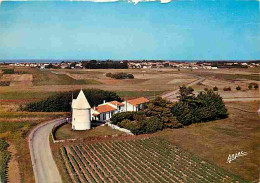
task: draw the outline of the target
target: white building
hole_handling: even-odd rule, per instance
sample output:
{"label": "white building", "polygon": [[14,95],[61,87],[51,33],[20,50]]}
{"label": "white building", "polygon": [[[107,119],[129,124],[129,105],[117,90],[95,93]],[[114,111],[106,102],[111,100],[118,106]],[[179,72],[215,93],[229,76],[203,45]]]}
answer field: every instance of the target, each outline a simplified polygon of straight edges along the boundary
{"label": "white building", "polygon": [[104,103],[99,105],[98,106],[91,109],[92,120],[104,121],[109,120],[112,116],[112,115],[117,113],[119,112],[123,112],[124,110],[124,104],[120,102],[116,101],[107,102],[107,104],[104,100]]}
{"label": "white building", "polygon": [[106,102],[105,101],[101,104],[96,107],[91,108],[82,90],[81,90],[78,96],[77,95],[77,99],[73,99],[72,104],[72,129],[75,130],[86,130],[91,129],[91,120],[104,121],[105,121],[109,120],[112,116],[113,115],[120,112],[133,111],[139,111],[139,110],[144,108],[144,106],[149,100],[143,97],[125,101],[121,103],[121,102],[116,101]]}
{"label": "white building", "polygon": [[91,108],[82,90],[81,90],[78,96],[77,95],[77,99],[73,99],[72,104],[72,129],[75,130],[87,130],[91,128],[91,112],[90,110]]}
{"label": "white building", "polygon": [[149,102],[149,100],[144,97],[140,97],[140,98],[133,99],[131,100],[127,100],[123,102],[124,106],[125,112],[128,111],[140,111],[138,110],[143,109],[145,104]]}

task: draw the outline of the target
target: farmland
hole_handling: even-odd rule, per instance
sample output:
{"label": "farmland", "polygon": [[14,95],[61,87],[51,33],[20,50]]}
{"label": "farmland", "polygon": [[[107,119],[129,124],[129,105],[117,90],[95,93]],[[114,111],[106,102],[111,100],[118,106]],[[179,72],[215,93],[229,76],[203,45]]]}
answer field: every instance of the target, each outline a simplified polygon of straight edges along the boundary
{"label": "farmland", "polygon": [[62,147],[60,150],[62,159],[63,159],[66,170],[70,176],[72,182],[245,182],[242,179],[195,156],[170,143],[170,142],[162,138],[154,137],[150,138],[134,140],[114,141],[90,144],[81,144]]}
{"label": "farmland", "polygon": [[[107,70],[103,69],[91,70],[87,69],[79,70],[66,69],[52,70],[47,69],[43,71],[35,68],[15,67],[16,74],[3,74],[0,68],[0,81],[9,82],[10,86],[0,86],[0,137],[9,143],[15,150],[16,154],[11,151],[11,157],[15,157],[18,164],[21,182],[34,182],[32,168],[29,151],[26,139],[30,131],[39,123],[66,115],[63,113],[30,113],[19,111],[19,106],[31,102],[43,99],[59,92],[83,88],[96,88],[114,91],[122,98],[132,98],[143,96],[151,98],[169,91],[177,89],[180,85],[189,83],[195,80],[194,75],[202,76],[206,78],[203,82],[193,86],[196,92],[202,91],[206,88],[212,88],[216,85],[219,89],[218,93],[224,98],[255,97],[259,97],[259,90],[248,90],[248,84],[252,82],[260,83],[257,79],[259,75],[258,70],[247,70],[243,69],[237,70],[219,69],[214,71],[208,70],[192,70],[194,71],[171,69],[131,69]],[[242,177],[247,180],[252,181],[258,178],[259,146],[257,140],[259,137],[259,130],[258,123],[259,117],[255,112],[259,107],[259,102],[232,102],[226,104],[230,115],[227,119],[201,124],[192,125],[186,128],[176,129],[171,129],[158,132],[154,135],[162,136],[182,148],[182,151],[194,153],[199,157],[206,160],[215,165]],[[104,129],[98,128],[90,133],[71,133],[69,125],[61,129],[59,139],[74,138],[84,138],[117,134],[116,132],[109,130],[104,133]],[[106,72],[111,72],[115,73],[120,72],[132,73],[135,78],[131,80],[116,80],[105,76]],[[229,164],[226,163],[226,159],[229,154],[238,152],[240,150],[248,151],[248,155]],[[65,147],[67,153],[72,155],[68,144],[61,143],[60,145]],[[230,86],[232,90],[227,92],[222,88]],[[82,142],[76,141],[73,146],[82,145]],[[238,84],[242,88],[239,92],[235,89]],[[53,152],[56,160],[59,155]],[[66,172],[60,168],[60,172]],[[116,140],[121,137],[115,137]]]}

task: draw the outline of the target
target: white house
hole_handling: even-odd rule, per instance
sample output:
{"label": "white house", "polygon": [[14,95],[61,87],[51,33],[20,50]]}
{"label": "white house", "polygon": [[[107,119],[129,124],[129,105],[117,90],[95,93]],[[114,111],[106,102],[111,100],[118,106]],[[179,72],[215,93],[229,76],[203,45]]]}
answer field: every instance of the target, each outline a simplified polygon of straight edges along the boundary
{"label": "white house", "polygon": [[124,110],[124,104],[120,102],[116,101],[107,102],[107,104],[104,100],[104,103],[99,105],[98,106],[91,109],[92,119],[93,120],[97,120],[102,121],[109,120],[112,116],[112,115],[117,113],[119,112],[123,112]]}
{"label": "white house", "polygon": [[149,102],[149,100],[144,97],[142,97],[138,98],[129,100],[127,100],[123,102],[125,111],[140,111],[138,110],[143,109],[145,104]]}
{"label": "white house", "polygon": [[72,106],[72,129],[75,130],[86,130],[91,129],[91,120],[104,121],[109,120],[112,116],[112,115],[120,112],[133,111],[139,111],[139,110],[144,108],[144,106],[149,100],[143,97],[125,101],[121,103],[121,102],[116,101],[106,102],[105,101],[101,104],[96,107],[91,108],[82,90],[81,90],[76,99],[74,99],[73,98],[71,108]]}
{"label": "white house", "polygon": [[91,112],[90,110],[91,108],[82,90],[81,90],[78,96],[77,95],[77,99],[73,99],[72,102],[72,129],[75,130],[87,130],[91,128]]}

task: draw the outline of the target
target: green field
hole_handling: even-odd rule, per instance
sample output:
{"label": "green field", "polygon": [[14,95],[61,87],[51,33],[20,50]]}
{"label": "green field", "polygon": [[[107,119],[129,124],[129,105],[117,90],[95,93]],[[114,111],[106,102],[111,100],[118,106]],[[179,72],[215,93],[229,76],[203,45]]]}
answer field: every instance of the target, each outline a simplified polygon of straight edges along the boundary
{"label": "green field", "polygon": [[152,97],[160,95],[165,91],[116,91],[116,92],[119,96],[123,98],[125,97],[129,98],[140,97]]}
{"label": "green field", "polygon": [[179,147],[172,144],[166,139],[155,137],[150,138],[134,140],[112,141],[100,143],[88,144],[81,144],[61,147],[61,156],[64,161],[64,167],[69,175],[71,180],[66,180],[69,182],[114,182],[166,182],[170,183],[175,182],[247,182],[238,177],[183,150]]}
{"label": "green field", "polygon": [[[22,183],[34,182],[34,176],[32,176],[33,171],[31,161],[29,149],[27,145],[27,137],[31,129],[32,129],[41,122],[45,122],[52,119],[58,118],[67,114],[63,113],[36,113],[16,112],[0,112],[0,138],[3,139],[9,143],[13,144],[17,152],[16,160],[17,160],[19,168],[21,180]],[[7,167],[0,164],[0,168],[6,168],[1,171],[7,172]],[[0,161],[0,163],[4,163],[4,161]]]}
{"label": "green field", "polygon": [[35,70],[31,73],[33,73],[33,85],[39,86],[42,85],[79,85],[94,84],[98,84],[100,83],[96,81],[91,79],[82,80],[78,80],[74,79],[69,76],[65,74],[56,74],[56,73],[49,70]]}

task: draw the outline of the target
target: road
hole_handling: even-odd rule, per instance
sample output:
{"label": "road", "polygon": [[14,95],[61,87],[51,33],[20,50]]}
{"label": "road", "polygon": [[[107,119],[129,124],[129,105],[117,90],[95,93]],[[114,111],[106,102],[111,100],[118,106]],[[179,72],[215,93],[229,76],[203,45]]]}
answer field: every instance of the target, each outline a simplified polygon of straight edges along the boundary
{"label": "road", "polygon": [[[177,89],[175,90],[170,92],[162,95],[161,97],[173,102],[173,101],[177,101],[177,98],[176,97],[179,91],[179,89]],[[205,80],[205,78],[200,76],[192,75],[190,75],[196,78],[198,79],[186,85],[187,87],[195,85]]]}
{"label": "road", "polygon": [[58,170],[54,160],[52,154],[50,147],[49,136],[52,129],[55,124],[60,122],[66,119],[57,119],[59,120],[54,120],[41,125],[36,127],[30,134],[29,139],[29,144],[31,157],[33,168],[36,183],[62,183],[61,177]]}

